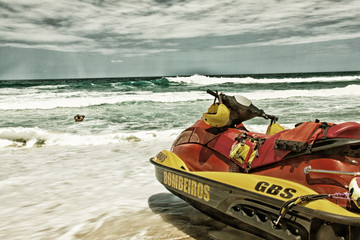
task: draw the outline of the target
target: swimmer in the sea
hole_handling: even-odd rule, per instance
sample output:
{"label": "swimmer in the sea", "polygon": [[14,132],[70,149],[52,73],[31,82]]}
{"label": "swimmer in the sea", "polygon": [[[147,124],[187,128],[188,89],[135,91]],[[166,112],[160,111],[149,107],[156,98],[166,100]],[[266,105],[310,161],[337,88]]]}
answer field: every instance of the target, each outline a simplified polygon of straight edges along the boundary
{"label": "swimmer in the sea", "polygon": [[74,120],[77,122],[80,122],[84,120],[85,116],[85,115],[76,114],[78,115],[74,116]]}

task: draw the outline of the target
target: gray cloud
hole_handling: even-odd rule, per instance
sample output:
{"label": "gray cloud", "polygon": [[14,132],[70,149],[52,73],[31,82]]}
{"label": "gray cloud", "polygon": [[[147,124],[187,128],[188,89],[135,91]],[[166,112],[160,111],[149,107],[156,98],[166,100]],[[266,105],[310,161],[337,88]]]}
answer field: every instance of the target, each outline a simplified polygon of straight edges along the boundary
{"label": "gray cloud", "polygon": [[226,74],[272,72],[317,71],[335,71],[358,70],[360,33],[360,2],[356,0],[346,0],[342,1],[322,0],[305,1],[301,0],[222,0],[144,0],[140,1],[126,0],[0,0],[0,79],[122,76],[141,76],[191,74]]}
{"label": "gray cloud", "polygon": [[[178,51],[197,46],[197,44],[218,48],[230,48],[242,46],[280,45],[297,44],[315,41],[328,41],[340,39],[360,38],[359,26],[360,12],[360,4],[356,1],[303,1],[299,0],[285,1],[257,1],[247,0],[238,2],[230,0],[218,1],[213,0],[179,1],[147,0],[136,2],[128,0],[117,1],[113,0],[85,0],[81,1],[61,0],[57,1],[45,0],[39,1],[33,0],[29,1],[19,0],[6,1],[2,0],[0,4],[0,46],[9,46],[44,49],[71,52],[96,52],[104,54],[121,54],[129,56]],[[235,41],[215,42],[222,37],[247,40],[239,43]],[[202,38],[205,42],[200,43],[191,39]],[[184,42],[191,43],[185,46]]]}

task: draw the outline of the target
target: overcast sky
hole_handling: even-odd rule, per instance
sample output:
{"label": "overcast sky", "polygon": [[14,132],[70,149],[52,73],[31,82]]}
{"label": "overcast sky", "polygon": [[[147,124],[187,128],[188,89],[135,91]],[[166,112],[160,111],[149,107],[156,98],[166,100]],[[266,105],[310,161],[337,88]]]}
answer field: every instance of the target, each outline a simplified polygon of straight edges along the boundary
{"label": "overcast sky", "polygon": [[236,1],[224,0],[84,0],[0,0],[0,79],[69,78],[147,76],[165,76],[199,74],[227,74],[330,71],[349,71],[360,70],[360,0],[339,1],[333,0],[240,0]]}

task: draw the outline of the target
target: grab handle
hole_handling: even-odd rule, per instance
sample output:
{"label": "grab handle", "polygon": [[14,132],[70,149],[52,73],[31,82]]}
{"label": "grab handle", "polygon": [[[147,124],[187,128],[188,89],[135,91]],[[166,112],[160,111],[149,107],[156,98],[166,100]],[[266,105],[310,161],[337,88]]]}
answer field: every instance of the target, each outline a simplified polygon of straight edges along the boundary
{"label": "grab handle", "polygon": [[304,169],[305,176],[306,175],[312,173],[326,173],[331,174],[344,175],[348,175],[357,177],[360,176],[360,172],[349,172],[337,171],[329,170],[317,169],[313,169],[309,166],[306,166]]}

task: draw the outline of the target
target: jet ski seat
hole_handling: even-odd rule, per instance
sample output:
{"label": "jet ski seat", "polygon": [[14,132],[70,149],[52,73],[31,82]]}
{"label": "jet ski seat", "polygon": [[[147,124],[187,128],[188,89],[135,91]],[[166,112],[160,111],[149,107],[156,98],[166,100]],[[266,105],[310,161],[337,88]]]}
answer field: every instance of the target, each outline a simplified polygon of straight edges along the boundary
{"label": "jet ski seat", "polygon": [[[315,141],[324,137],[329,136],[328,131],[332,136],[334,132],[342,132],[339,130],[329,130],[335,124],[330,124],[318,121],[313,122],[304,122],[293,129],[280,131],[271,136],[269,135],[264,135],[260,136],[259,134],[253,136],[241,134],[236,140],[232,147],[230,158],[238,164],[243,169],[247,172],[253,169],[281,161],[287,155],[292,152],[299,153],[311,152],[311,148]],[[346,126],[350,130],[357,126]],[[360,124],[356,127],[360,132]]]}

